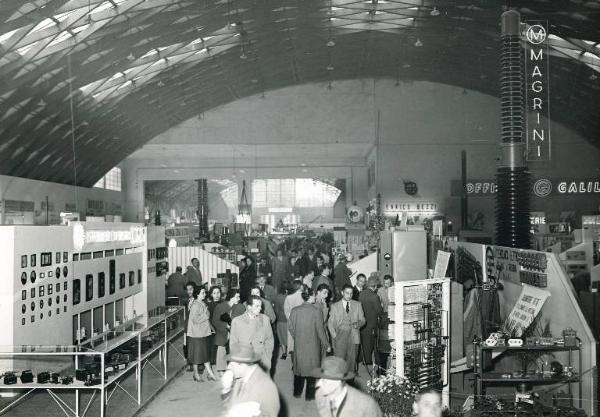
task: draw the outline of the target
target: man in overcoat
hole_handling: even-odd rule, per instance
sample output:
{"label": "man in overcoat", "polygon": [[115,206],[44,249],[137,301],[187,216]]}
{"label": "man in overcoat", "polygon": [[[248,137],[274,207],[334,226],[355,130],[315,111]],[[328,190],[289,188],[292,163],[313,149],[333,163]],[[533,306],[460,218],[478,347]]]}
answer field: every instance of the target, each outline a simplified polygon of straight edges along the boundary
{"label": "man in overcoat", "polygon": [[362,353],[361,358],[370,374],[369,368],[373,363],[373,354],[375,342],[376,331],[379,318],[383,312],[382,306],[379,298],[376,293],[379,282],[379,276],[377,272],[373,272],[368,279],[366,287],[359,295],[359,302],[361,303],[365,317],[366,324],[360,329],[360,334]]}
{"label": "man in overcoat", "polygon": [[314,305],[314,296],[312,290],[307,290],[302,293],[303,304],[292,309],[288,323],[288,328],[290,333],[294,339],[300,341],[295,348],[293,358],[294,388],[293,396],[300,398],[304,389],[305,381],[306,383],[306,391],[305,398],[307,401],[314,400],[315,396],[315,380],[312,376],[312,372],[321,363],[323,351],[331,351],[327,338],[323,320],[322,311]]}
{"label": "man in overcoat", "polygon": [[247,311],[243,315],[236,317],[232,320],[230,335],[230,349],[244,345],[252,347],[257,355],[261,358],[260,363],[267,372],[271,369],[271,360],[274,347],[274,342],[270,319],[265,315],[260,313],[262,306],[262,301],[260,297],[250,296],[247,302]]}

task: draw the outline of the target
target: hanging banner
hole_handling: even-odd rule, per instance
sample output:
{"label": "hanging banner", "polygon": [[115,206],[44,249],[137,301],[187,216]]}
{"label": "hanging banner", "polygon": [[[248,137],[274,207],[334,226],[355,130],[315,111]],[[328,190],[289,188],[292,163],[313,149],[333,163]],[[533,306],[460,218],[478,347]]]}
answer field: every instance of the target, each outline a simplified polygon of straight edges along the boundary
{"label": "hanging banner", "polygon": [[549,98],[549,80],[548,25],[547,21],[526,21],[525,38],[525,50],[526,116],[526,133],[527,161],[549,161],[551,157],[551,148]]}
{"label": "hanging banner", "polygon": [[547,291],[528,285],[524,284],[522,291],[510,314],[504,324],[504,330],[513,337],[521,337],[525,331],[539,313],[546,300],[551,294]]}

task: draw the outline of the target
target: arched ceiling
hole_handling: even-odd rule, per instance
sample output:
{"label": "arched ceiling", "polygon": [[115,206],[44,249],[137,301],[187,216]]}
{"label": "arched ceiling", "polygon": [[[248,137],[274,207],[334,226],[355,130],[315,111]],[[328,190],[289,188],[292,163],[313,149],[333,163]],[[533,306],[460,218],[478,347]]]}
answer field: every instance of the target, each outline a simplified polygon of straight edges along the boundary
{"label": "arched ceiling", "polygon": [[[1,0],[0,13],[0,174],[89,186],[120,161],[161,132],[218,105],[277,88],[311,82],[329,82],[334,89],[336,80],[369,77],[390,77],[399,80],[429,80],[498,95],[500,17],[506,3],[495,0],[77,0]],[[547,19],[551,27],[551,118],[575,130],[600,147],[600,45],[600,2],[596,0],[539,0],[509,2],[526,19]]]}

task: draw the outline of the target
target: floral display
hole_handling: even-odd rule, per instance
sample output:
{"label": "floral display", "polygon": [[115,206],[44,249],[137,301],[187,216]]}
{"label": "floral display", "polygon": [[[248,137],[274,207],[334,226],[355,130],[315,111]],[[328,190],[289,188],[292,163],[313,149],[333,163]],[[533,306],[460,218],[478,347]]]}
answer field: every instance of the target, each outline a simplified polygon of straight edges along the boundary
{"label": "floral display", "polygon": [[371,395],[378,403],[385,417],[408,416],[412,415],[412,407],[415,395],[419,392],[419,387],[408,379],[398,376],[388,372],[389,374],[374,378],[367,383],[367,387]]}

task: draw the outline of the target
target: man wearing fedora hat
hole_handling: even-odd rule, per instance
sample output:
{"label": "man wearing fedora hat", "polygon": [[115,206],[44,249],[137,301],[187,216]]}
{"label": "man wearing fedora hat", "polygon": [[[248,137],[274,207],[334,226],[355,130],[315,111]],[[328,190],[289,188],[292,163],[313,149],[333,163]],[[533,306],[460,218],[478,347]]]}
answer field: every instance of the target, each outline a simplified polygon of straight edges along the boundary
{"label": "man wearing fedora hat", "polygon": [[360,292],[359,299],[364,312],[366,324],[360,331],[360,335],[362,352],[362,357],[364,364],[367,368],[367,371],[371,374],[370,368],[373,363],[373,354],[375,342],[375,336],[379,318],[383,312],[382,306],[379,298],[376,292],[380,281],[378,272],[372,272],[368,278],[366,287]]}
{"label": "man wearing fedora hat", "polygon": [[346,381],[354,378],[354,373],[349,371],[347,363],[341,358],[334,356],[324,358],[321,367],[313,370],[313,376],[318,379],[317,383],[316,402],[320,417],[382,417],[382,413],[379,407],[372,397],[346,384]]}
{"label": "man wearing fedora hat", "polygon": [[258,363],[261,359],[261,356],[255,352],[251,346],[243,345],[231,346],[231,351],[227,358],[229,362],[228,369],[221,379],[223,388],[222,395],[230,409],[242,403],[255,402],[260,405],[261,416],[272,417],[277,417],[280,409],[279,393],[276,386],[267,373],[262,370]]}

